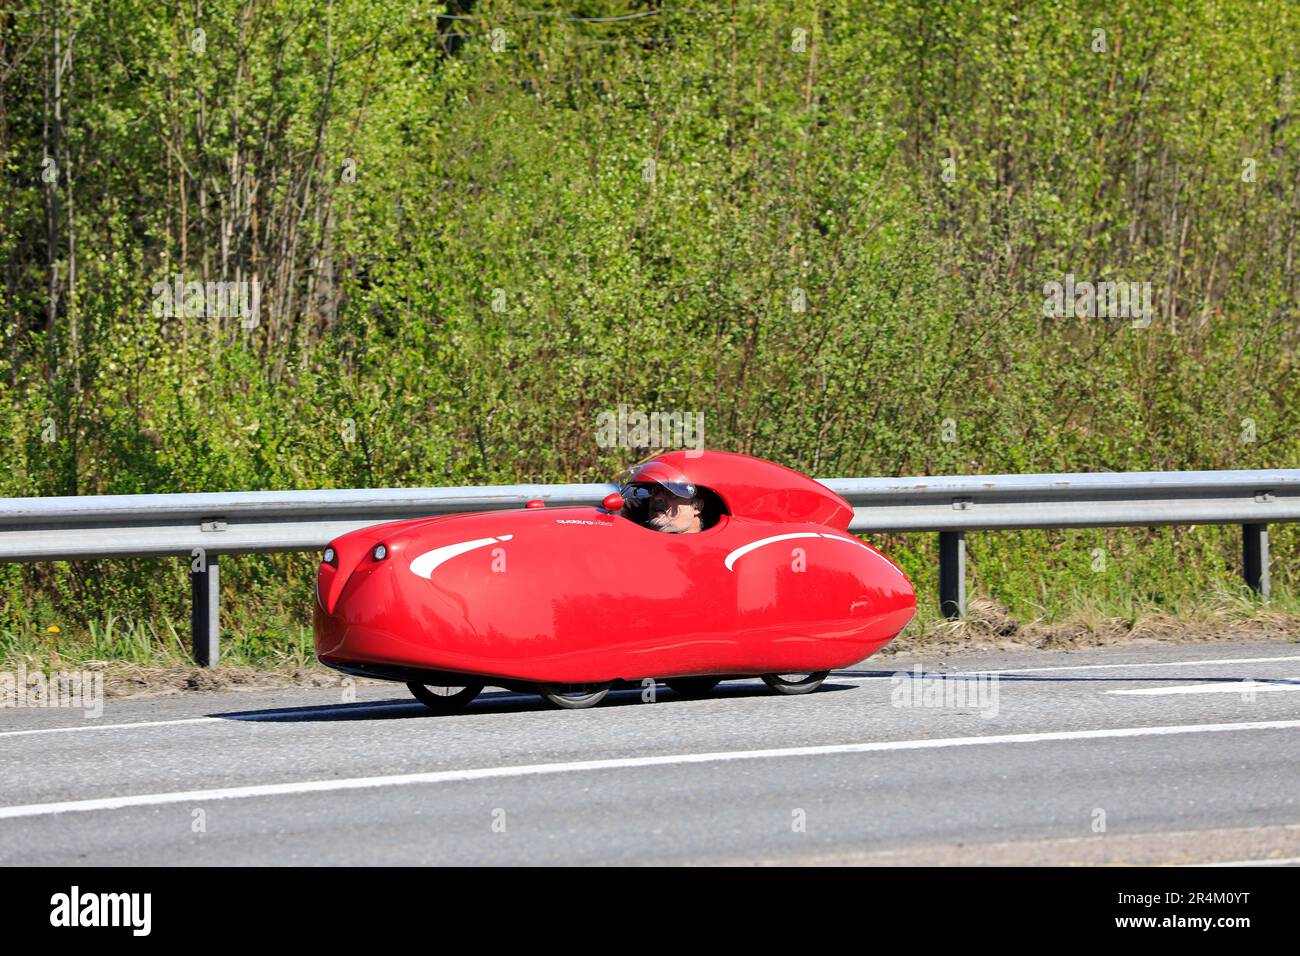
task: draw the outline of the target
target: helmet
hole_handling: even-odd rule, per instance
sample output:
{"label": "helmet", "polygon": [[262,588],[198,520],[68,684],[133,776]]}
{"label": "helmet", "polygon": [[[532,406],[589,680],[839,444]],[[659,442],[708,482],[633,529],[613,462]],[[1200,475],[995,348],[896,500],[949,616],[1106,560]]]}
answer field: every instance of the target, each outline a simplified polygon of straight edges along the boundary
{"label": "helmet", "polygon": [[696,485],[674,466],[659,460],[652,460],[630,467],[619,476],[620,493],[623,498],[625,507],[631,509],[643,504],[659,490],[663,489],[680,498],[691,499],[697,495]]}

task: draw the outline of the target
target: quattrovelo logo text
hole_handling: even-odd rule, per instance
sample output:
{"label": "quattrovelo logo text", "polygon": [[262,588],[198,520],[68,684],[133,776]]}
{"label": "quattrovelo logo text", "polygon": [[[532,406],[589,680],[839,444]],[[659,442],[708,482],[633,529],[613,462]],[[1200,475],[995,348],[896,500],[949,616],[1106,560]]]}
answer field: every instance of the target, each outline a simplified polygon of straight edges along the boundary
{"label": "quattrovelo logo text", "polygon": [[51,898],[50,924],[55,927],[131,927],[134,936],[148,936],[151,931],[152,893],[82,893],[77,885],[73,885],[68,893],[56,893]]}

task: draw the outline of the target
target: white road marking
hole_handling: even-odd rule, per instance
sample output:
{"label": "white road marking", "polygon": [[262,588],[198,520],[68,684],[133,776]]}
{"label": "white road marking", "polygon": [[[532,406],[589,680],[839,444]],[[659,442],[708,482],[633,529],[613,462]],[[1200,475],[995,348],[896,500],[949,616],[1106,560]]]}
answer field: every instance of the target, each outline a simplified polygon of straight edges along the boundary
{"label": "white road marking", "polygon": [[0,732],[0,737],[11,737],[58,733],[111,730],[129,728],[172,726],[213,722],[220,722],[223,718],[207,717],[155,721],[147,721],[113,724],[87,724],[83,726],[75,726]]}
{"label": "white road marking", "polygon": [[88,724],[81,726],[75,726],[0,732],[0,737],[7,737],[44,734],[142,728],[210,723],[251,722],[271,722],[296,715],[356,714],[397,708],[422,707],[417,700],[403,701],[376,702],[372,704],[346,705],[335,707],[308,707],[279,710],[263,711],[220,717],[209,716],[155,721],[143,721],[112,724]]}
{"label": "white road marking", "polygon": [[[858,665],[846,668],[850,673],[830,672],[828,682],[853,683],[887,680],[893,680],[899,677],[943,678],[948,680],[985,679],[990,676],[1114,668],[1174,667],[1201,664],[1226,665],[1300,661],[1300,656],[1283,657],[1184,661],[1118,664],[1077,665],[1052,667],[965,671],[926,670],[923,662],[914,662],[905,669],[900,669],[889,674],[859,675],[851,673]],[[919,674],[915,671],[918,664],[923,668]]]}
{"label": "white road marking", "polygon": [[1219,862],[1188,864],[1183,864],[1180,866],[1189,867],[1252,867],[1300,865],[1300,856],[1291,858],[1269,859],[1261,859]]}
{"label": "white road marking", "polygon": [[[98,724],[88,723],[84,725],[11,731],[0,731],[0,738],[46,734],[189,725],[193,724],[238,722],[257,723],[273,723],[300,715],[317,716],[362,714],[379,711],[410,709],[418,711],[424,707],[417,700],[382,701],[335,706],[312,705],[296,708],[262,710],[219,717],[210,716],[154,721],[142,721],[111,724]],[[478,700],[484,702],[496,702],[536,700],[534,695],[494,692],[480,696]]]}
{"label": "white road marking", "polygon": [[[1300,691],[1300,683],[1281,684],[1250,680],[1208,683],[1163,687],[1113,690],[1105,692],[1112,695],[1155,696],[1189,694],[1229,693],[1245,695],[1260,692],[1271,692]],[[1293,682],[1296,678],[1284,678]]]}
{"label": "white road marking", "polygon": [[[203,717],[183,719],[92,725],[12,731],[0,731],[0,738],[42,734],[186,725],[235,720],[273,722],[276,716],[295,714],[362,713],[368,710],[413,706],[414,701],[377,702],[363,707],[349,706],[334,708],[307,707],[279,712],[270,716]],[[923,671],[923,677],[942,677],[953,679],[1001,674],[1032,673],[1111,668],[1133,668],[1268,663],[1300,660],[1300,655],[1235,659],[1225,659],[1117,664],[1100,664],[958,672],[936,671]],[[832,682],[851,683],[892,679],[894,675],[850,675],[832,671],[828,679]],[[527,699],[529,695],[509,694],[489,695],[479,700]],[[914,676],[914,671],[910,669],[894,672],[906,676]],[[756,676],[745,680],[758,680]]]}
{"label": "white road marking", "polygon": [[386,787],[560,774],[565,773],[776,758],[949,748],[953,747],[1158,736],[1237,731],[1300,729],[1300,720],[1119,728],[1079,731],[883,741],[777,749],[686,754],[482,768],[395,775],[365,777],[120,796],[104,798],[0,807],[0,819],[7,819],[169,804]]}
{"label": "white road marking", "polygon": [[1226,665],[1300,661],[1300,655],[1236,659],[1200,659],[1177,661],[1118,663],[1079,665],[973,671],[945,672],[940,671],[926,672],[926,676],[938,676],[942,674],[951,677],[970,675],[1028,673],[1037,673],[1100,669]]}

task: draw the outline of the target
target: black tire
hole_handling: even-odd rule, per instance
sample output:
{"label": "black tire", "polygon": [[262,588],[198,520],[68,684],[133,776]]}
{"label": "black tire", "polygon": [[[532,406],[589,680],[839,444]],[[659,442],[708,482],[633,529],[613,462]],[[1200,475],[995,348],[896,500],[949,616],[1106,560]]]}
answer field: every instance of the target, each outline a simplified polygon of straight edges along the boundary
{"label": "black tire", "polygon": [[608,681],[604,683],[569,684],[538,684],[537,691],[548,704],[558,709],[584,709],[596,706],[605,698],[612,686]]}
{"label": "black tire", "polygon": [[720,682],[720,678],[706,677],[687,677],[671,679],[666,681],[667,686],[680,696],[688,698],[695,698],[704,696],[714,689]]}
{"label": "black tire", "polygon": [[462,685],[428,685],[412,682],[406,686],[418,700],[435,713],[452,713],[463,709],[483,690],[485,685],[481,683],[474,683]]}
{"label": "black tire", "polygon": [[828,671],[808,673],[774,674],[763,675],[762,679],[772,691],[783,695],[798,695],[810,693],[818,689],[828,675]]}

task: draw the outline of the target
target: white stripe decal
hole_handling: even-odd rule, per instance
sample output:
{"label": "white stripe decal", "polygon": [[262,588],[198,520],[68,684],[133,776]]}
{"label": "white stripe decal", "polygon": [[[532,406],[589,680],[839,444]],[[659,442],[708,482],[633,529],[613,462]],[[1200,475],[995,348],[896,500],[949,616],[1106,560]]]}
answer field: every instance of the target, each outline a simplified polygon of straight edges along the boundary
{"label": "white stripe decal", "polygon": [[859,539],[826,533],[808,532],[801,532],[772,536],[752,542],[734,550],[725,557],[724,564],[728,570],[734,570],[734,564],[742,556],[762,546],[786,540],[805,538],[822,538],[855,544],[862,545]]}
{"label": "white stripe decal", "polygon": [[1013,744],[1239,731],[1300,729],[1300,719],[1259,722],[1139,727],[982,736],[883,741],[749,751],[698,753],[453,770],[408,774],[270,784],[202,790],[131,795],[92,799],[0,807],[0,820],[58,814],[227,799],[237,799],[418,784],[431,784],[673,765],[728,762],[746,760],[933,749],[966,746]]}
{"label": "white stripe decal", "polygon": [[431,550],[418,556],[410,562],[410,571],[421,578],[430,579],[433,572],[439,565],[454,557],[488,545],[511,540],[513,535],[502,535],[498,537],[491,537],[456,543]]}
{"label": "white stripe decal", "polygon": [[742,556],[762,546],[786,540],[820,537],[820,534],[812,532],[803,532],[801,533],[790,533],[763,538],[735,549],[726,556],[724,563],[728,570],[733,570],[734,563]]}

